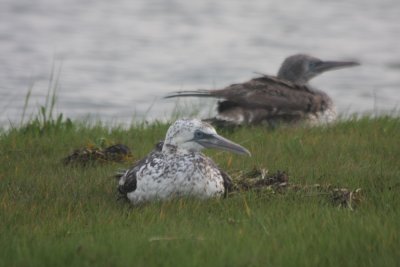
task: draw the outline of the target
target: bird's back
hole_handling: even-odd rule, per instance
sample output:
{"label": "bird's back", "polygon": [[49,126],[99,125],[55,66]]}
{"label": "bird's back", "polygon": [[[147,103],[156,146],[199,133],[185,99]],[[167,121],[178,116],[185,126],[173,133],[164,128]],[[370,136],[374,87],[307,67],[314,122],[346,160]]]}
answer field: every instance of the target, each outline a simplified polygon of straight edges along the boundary
{"label": "bird's back", "polygon": [[306,85],[297,85],[287,81],[271,76],[265,75],[261,77],[256,78],[244,83],[237,84],[233,84],[223,89],[219,90],[210,91],[214,96],[224,99],[218,103],[217,109],[218,113],[217,118],[222,120],[248,124],[258,124],[264,121],[277,121],[292,122],[302,120],[309,113],[315,113],[324,110],[325,95],[319,94]]}

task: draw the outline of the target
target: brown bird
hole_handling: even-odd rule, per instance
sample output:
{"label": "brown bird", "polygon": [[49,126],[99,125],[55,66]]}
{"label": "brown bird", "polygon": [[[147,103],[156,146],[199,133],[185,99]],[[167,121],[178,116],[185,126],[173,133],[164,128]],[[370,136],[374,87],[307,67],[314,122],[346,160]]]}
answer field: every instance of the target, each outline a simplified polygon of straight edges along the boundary
{"label": "brown bird", "polygon": [[313,88],[307,83],[313,78],[327,71],[360,65],[357,61],[323,61],[319,59],[308,55],[300,54],[296,54],[285,59],[280,68],[277,76],[263,75],[262,76],[243,83],[233,84],[218,90],[210,90],[180,91],[169,94],[164,98],[183,97],[210,97],[224,99],[218,102],[217,110],[219,114],[214,118],[206,120],[221,125],[239,125],[248,124],[255,125],[263,123],[267,123],[272,126],[282,122],[292,124],[303,122],[312,125],[331,122],[335,120],[337,115],[335,107],[330,97],[322,91]]}

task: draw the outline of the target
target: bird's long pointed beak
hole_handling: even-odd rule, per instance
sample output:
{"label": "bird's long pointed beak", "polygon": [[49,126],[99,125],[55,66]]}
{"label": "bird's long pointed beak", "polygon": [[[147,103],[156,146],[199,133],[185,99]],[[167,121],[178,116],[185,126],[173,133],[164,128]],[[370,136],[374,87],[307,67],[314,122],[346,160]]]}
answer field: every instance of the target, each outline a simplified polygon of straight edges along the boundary
{"label": "bird's long pointed beak", "polygon": [[323,61],[317,66],[316,66],[314,70],[320,73],[327,71],[340,69],[343,68],[351,67],[360,65],[360,63],[356,61]]}
{"label": "bird's long pointed beak", "polygon": [[197,142],[206,148],[215,148],[225,150],[239,154],[251,156],[251,154],[247,149],[242,146],[231,141],[219,135],[215,134],[212,135],[208,137],[209,138],[197,140]]}

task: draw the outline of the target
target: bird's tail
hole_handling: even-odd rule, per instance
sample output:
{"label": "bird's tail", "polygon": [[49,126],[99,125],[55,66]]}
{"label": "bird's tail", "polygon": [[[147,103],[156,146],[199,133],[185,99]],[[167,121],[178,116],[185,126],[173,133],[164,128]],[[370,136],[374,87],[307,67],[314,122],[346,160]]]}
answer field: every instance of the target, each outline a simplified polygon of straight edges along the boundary
{"label": "bird's tail", "polygon": [[165,99],[169,98],[180,97],[217,97],[208,90],[202,89],[194,91],[179,91],[173,92],[169,94],[164,97]]}

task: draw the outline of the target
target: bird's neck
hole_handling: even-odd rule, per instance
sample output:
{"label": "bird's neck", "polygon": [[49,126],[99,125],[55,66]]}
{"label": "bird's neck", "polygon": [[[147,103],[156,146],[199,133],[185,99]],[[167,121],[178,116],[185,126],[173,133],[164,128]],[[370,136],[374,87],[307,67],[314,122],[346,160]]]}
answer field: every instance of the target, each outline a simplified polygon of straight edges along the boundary
{"label": "bird's neck", "polygon": [[163,147],[162,148],[162,152],[167,153],[176,153],[178,149],[179,148],[175,145],[170,144],[168,143],[164,143]]}
{"label": "bird's neck", "polygon": [[285,73],[278,73],[277,78],[282,79],[280,80],[285,80],[297,85],[302,86],[307,86],[308,84],[308,80],[304,79],[303,77],[299,77],[296,75],[289,74]]}
{"label": "bird's neck", "polygon": [[162,150],[163,153],[172,154],[188,154],[194,152],[184,148],[174,145],[170,144],[164,144]]}

